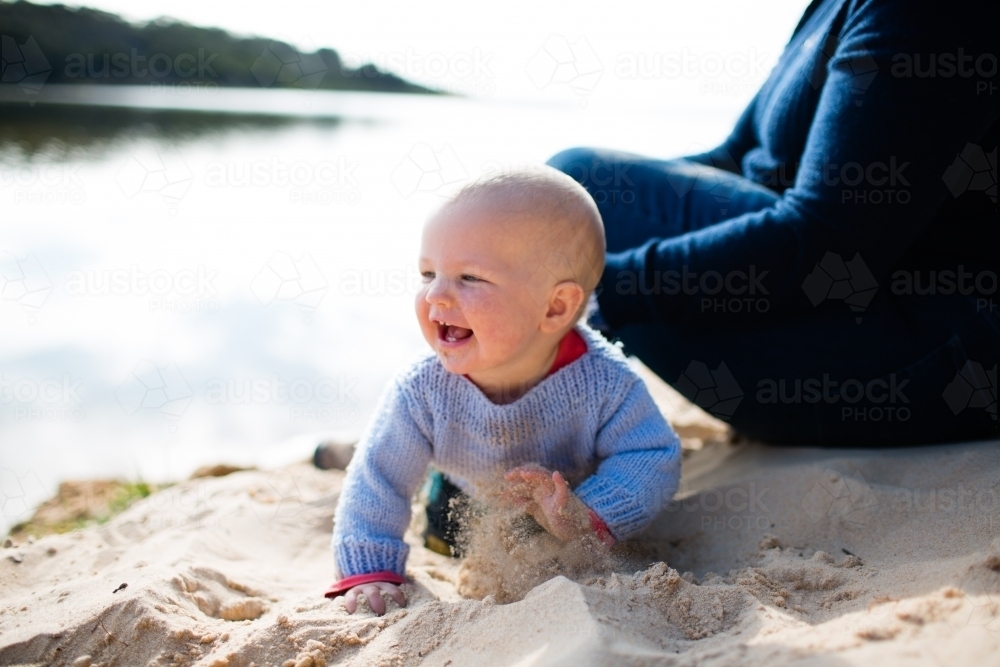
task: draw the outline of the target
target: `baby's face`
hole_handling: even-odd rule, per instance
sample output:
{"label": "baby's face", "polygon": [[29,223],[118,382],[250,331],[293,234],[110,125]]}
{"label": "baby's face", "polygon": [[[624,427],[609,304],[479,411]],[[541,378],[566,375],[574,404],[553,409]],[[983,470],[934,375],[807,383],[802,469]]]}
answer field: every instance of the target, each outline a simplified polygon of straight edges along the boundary
{"label": "baby's face", "polygon": [[538,263],[531,247],[531,222],[510,220],[484,206],[466,205],[441,211],[426,224],[423,234],[419,264],[424,286],[416,297],[416,313],[424,336],[448,371],[459,374],[493,371],[515,366],[519,358],[538,344],[541,336],[540,326],[546,310],[545,283],[540,283],[536,275]]}

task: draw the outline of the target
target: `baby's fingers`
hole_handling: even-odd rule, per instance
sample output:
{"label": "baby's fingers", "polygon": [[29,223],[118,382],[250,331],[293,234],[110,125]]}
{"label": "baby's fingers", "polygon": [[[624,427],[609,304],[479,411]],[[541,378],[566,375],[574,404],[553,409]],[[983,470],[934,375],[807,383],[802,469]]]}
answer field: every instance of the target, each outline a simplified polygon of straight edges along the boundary
{"label": "baby's fingers", "polygon": [[523,480],[533,485],[543,484],[547,484],[550,478],[550,474],[547,470],[539,468],[524,468],[519,469],[520,475]]}
{"label": "baby's fingers", "polygon": [[507,481],[533,481],[542,478],[547,478],[549,473],[546,469],[536,465],[526,465],[513,468],[507,471],[504,476]]}
{"label": "baby's fingers", "polygon": [[500,497],[503,502],[509,503],[515,505],[521,505],[532,498],[532,487],[520,479],[509,479],[510,484],[502,489]]}
{"label": "baby's fingers", "polygon": [[378,585],[381,590],[389,594],[399,607],[406,607],[406,600],[404,595],[400,589],[395,585],[387,583],[382,583]]}
{"label": "baby's fingers", "polygon": [[345,595],[344,605],[346,611],[350,614],[356,613],[357,605],[357,590],[352,587]]}
{"label": "baby's fingers", "polygon": [[512,484],[504,491],[504,497],[514,504],[520,506],[537,498],[540,485],[544,487],[550,485],[547,472],[533,467],[523,467],[510,470],[505,475],[505,480]]}
{"label": "baby's fingers", "polygon": [[504,473],[504,479],[509,482],[514,482],[520,480],[520,476],[521,468],[513,468]]}
{"label": "baby's fingers", "polygon": [[385,614],[385,603],[381,596],[381,590],[379,586],[372,584],[363,587],[362,591],[366,596],[369,606],[376,615],[381,616]]}
{"label": "baby's fingers", "polygon": [[552,477],[554,488],[554,495],[553,499],[555,507],[560,510],[564,509],[568,505],[569,491],[568,485],[560,473],[557,470]]}
{"label": "baby's fingers", "polygon": [[501,500],[505,503],[519,507],[524,505],[532,500],[530,493],[525,490],[518,490],[505,490],[501,496]]}
{"label": "baby's fingers", "polygon": [[527,489],[527,493],[537,502],[549,496],[553,493],[553,484],[551,475],[548,471],[535,469],[531,469],[522,473],[523,483]]}

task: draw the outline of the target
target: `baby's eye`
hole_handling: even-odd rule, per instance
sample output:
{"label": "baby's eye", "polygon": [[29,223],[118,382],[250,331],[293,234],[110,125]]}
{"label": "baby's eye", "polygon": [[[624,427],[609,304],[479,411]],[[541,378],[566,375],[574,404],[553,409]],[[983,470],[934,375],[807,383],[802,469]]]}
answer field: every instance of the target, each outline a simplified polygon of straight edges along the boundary
{"label": "baby's eye", "polygon": [[461,277],[463,281],[470,282],[479,282],[481,279],[475,276],[474,276],[467,274],[463,274]]}
{"label": "baby's eye", "polygon": [[436,274],[432,271],[425,271],[421,273],[422,279],[426,282],[434,279]]}

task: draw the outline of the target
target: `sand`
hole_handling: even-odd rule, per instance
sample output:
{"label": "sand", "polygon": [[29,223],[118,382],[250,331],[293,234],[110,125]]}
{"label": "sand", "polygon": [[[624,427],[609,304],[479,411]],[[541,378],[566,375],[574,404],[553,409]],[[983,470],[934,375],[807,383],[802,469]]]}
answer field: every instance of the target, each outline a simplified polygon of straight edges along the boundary
{"label": "sand", "polygon": [[620,545],[606,558],[562,557],[543,542],[517,542],[464,565],[418,546],[419,506],[410,533],[408,606],[377,618],[365,607],[353,616],[321,593],[334,577],[329,541],[342,472],[320,472],[305,464],[189,480],[149,496],[103,525],[0,548],[0,664],[107,665],[291,666],[352,665],[495,665],[504,667],[618,665],[1000,665],[1000,442],[888,450],[828,450],[725,444],[711,438],[712,424],[688,432],[700,448],[686,453],[679,497],[640,539]]}

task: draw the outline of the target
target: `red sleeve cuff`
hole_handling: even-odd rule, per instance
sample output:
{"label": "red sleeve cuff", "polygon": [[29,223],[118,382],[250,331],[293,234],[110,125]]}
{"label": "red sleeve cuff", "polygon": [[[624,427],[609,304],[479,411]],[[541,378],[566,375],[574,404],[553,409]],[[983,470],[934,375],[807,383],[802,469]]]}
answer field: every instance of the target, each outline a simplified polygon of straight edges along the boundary
{"label": "red sleeve cuff", "polygon": [[377,582],[386,582],[396,584],[402,584],[406,583],[406,578],[394,572],[386,571],[381,571],[372,573],[355,575],[346,577],[334,583],[328,588],[324,594],[325,598],[334,598],[343,594],[353,587],[363,584]]}
{"label": "red sleeve cuff", "polygon": [[614,545],[616,541],[614,537],[611,533],[606,523],[592,510],[588,510],[588,514],[592,528],[599,540],[604,544],[609,547]]}

